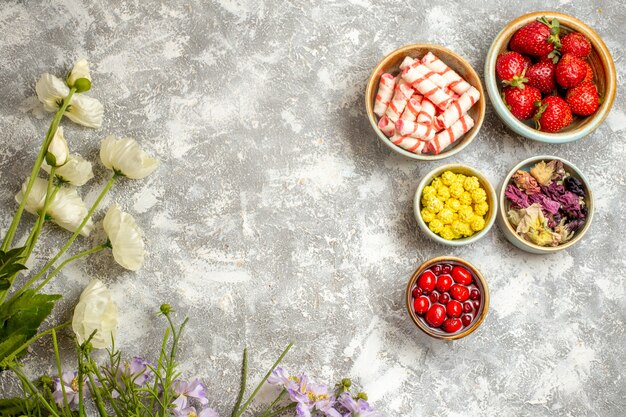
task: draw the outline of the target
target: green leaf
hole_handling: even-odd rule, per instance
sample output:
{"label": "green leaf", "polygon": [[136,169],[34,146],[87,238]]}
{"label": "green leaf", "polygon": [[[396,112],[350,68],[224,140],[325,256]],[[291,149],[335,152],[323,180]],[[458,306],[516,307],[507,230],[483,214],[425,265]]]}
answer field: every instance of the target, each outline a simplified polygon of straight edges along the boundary
{"label": "green leaf", "polygon": [[33,408],[34,404],[33,402],[26,399],[18,398],[9,398],[5,399],[0,399],[0,417],[15,417],[19,416],[28,415],[28,410]]}
{"label": "green leaf", "polygon": [[3,360],[22,344],[36,335],[39,327],[51,312],[56,301],[62,297],[59,295],[39,294],[32,290],[27,290],[19,296],[11,299],[0,305],[0,340],[3,341],[0,345],[0,362]]}
{"label": "green leaf", "polygon": [[27,268],[19,262],[26,247],[21,247],[12,249],[7,252],[0,251],[0,291],[5,291],[9,289],[12,283],[13,278],[18,272]]}

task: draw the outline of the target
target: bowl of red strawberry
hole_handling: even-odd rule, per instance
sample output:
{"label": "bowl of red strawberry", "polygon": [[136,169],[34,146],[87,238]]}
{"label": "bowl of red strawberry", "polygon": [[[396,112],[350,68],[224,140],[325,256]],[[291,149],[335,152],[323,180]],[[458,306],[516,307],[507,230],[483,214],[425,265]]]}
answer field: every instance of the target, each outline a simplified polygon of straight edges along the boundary
{"label": "bowl of red strawberry", "polygon": [[497,36],[488,53],[485,68],[486,89],[496,112],[509,128],[521,135],[534,140],[551,143],[564,143],[578,140],[594,131],[606,118],[614,100],[616,89],[616,73],[611,55],[601,38],[588,26],[574,17],[555,12],[537,12],[522,16],[509,23]]}
{"label": "bowl of red strawberry", "polygon": [[489,301],[489,295],[486,282],[478,270],[470,263],[462,259],[454,257],[439,257],[430,260],[421,265],[415,272],[409,281],[406,292],[406,303],[409,314],[414,323],[423,331],[430,336],[438,339],[449,340],[459,339],[468,335],[478,328],[484,319],[488,309]]}

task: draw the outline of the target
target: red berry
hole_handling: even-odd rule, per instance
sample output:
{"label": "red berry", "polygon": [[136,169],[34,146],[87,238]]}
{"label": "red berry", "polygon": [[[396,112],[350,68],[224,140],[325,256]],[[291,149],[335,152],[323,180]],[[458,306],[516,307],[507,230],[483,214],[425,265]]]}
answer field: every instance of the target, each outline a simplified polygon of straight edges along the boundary
{"label": "red berry", "polygon": [[571,110],[566,102],[561,98],[557,96],[549,96],[543,99],[534,117],[536,123],[539,130],[546,132],[555,133],[570,125],[573,119]]}
{"label": "red berry", "polygon": [[430,293],[435,287],[436,280],[435,276],[432,272],[427,270],[421,274],[417,281],[417,286],[422,289],[424,294]]}
{"label": "red berry", "polygon": [[442,273],[445,274],[450,274],[453,266],[446,264],[442,266]]}
{"label": "red berry", "polygon": [[518,86],[526,82],[527,80],[524,76],[528,63],[524,57],[524,56],[516,52],[510,51],[499,55],[496,62],[496,75],[505,85]]}
{"label": "red berry", "polygon": [[457,318],[461,316],[462,312],[462,305],[459,301],[451,300],[446,306],[446,311],[448,316],[452,318]]}
{"label": "red berry", "polygon": [[443,305],[439,304],[433,304],[428,310],[425,316],[425,321],[432,327],[440,327],[444,321],[446,317],[446,309]]}
{"label": "red berry", "polygon": [[555,65],[551,62],[541,62],[536,64],[535,64],[529,68],[526,74],[527,81],[527,85],[537,88],[542,93],[551,93],[556,88],[555,75]]}
{"label": "red berry", "polygon": [[573,114],[576,114],[582,116],[587,116],[593,114],[597,109],[599,105],[599,99],[596,87],[592,82],[584,82],[567,91],[566,96],[566,100]]}
{"label": "red berry", "polygon": [[430,302],[428,298],[424,296],[415,299],[414,302],[414,309],[417,315],[422,315],[427,312],[430,306]]}
{"label": "red berry", "polygon": [[473,288],[470,292],[469,298],[472,300],[476,300],[480,299],[480,292],[477,288]]}
{"label": "red berry", "polygon": [[472,303],[472,304],[474,308],[474,309],[478,311],[478,310],[480,306],[480,300],[474,300]]}
{"label": "red berry", "polygon": [[518,30],[513,36],[508,47],[512,50],[526,55],[537,56],[547,55],[554,50],[555,44],[558,44],[558,38],[559,28],[558,20],[553,18],[551,22],[544,17],[527,24]]}
{"label": "red berry", "polygon": [[417,298],[422,295],[423,291],[422,289],[418,287],[414,287],[412,291],[412,294],[413,298]]}
{"label": "red berry", "polygon": [[573,32],[564,36],[561,40],[561,50],[560,48],[562,54],[571,54],[584,59],[588,57],[591,52],[591,44],[589,40],[586,36],[581,33],[577,32]]}
{"label": "red berry", "polygon": [[587,73],[587,69],[583,60],[575,55],[567,54],[562,56],[557,65],[555,70],[557,83],[564,88],[571,88],[583,81]]}
{"label": "red berry", "polygon": [[452,298],[458,301],[462,302],[466,301],[469,297],[469,292],[468,288],[462,285],[456,284],[455,284],[451,287],[450,292],[450,294]]}
{"label": "red berry", "polygon": [[473,309],[471,302],[466,302],[464,303],[463,304],[463,312],[466,313],[470,313]]}
{"label": "red berry", "polygon": [[431,269],[434,274],[438,276],[441,275],[442,271],[442,266],[440,265],[436,265],[431,268]]}
{"label": "red berry", "polygon": [[462,322],[460,319],[456,318],[457,319],[453,318],[451,319],[447,319],[443,324],[443,330],[448,333],[454,333],[461,329],[462,327]]}
{"label": "red berry", "polygon": [[467,314],[465,315],[463,315],[461,319],[464,326],[468,326],[471,324],[472,320],[472,316]]}
{"label": "red berry", "polygon": [[435,303],[437,302],[439,298],[439,293],[436,291],[432,291],[428,296],[429,300],[433,303]]}
{"label": "red berry", "polygon": [[437,280],[436,287],[438,291],[443,292],[441,293],[447,292],[450,288],[452,284],[452,278],[448,275],[442,275],[437,278]]}
{"label": "red berry", "polygon": [[446,305],[450,300],[450,296],[446,293],[444,293],[439,296],[438,302],[444,305]]}
{"label": "red berry", "polygon": [[535,61],[538,63],[545,63],[547,62],[555,64],[558,62],[558,57],[557,55],[552,53],[552,54],[545,55],[540,57]]}
{"label": "red berry", "polygon": [[588,62],[584,61],[587,71],[585,77],[582,82],[592,82],[594,77],[594,73],[592,68],[590,64]]}
{"label": "red berry", "polygon": [[473,279],[472,274],[468,270],[464,268],[459,266],[455,266],[452,270],[452,277],[456,283],[464,285],[468,285],[472,283]]}
{"label": "red berry", "polygon": [[504,103],[506,104],[508,108],[515,117],[520,120],[526,120],[531,118],[535,110],[535,102],[540,101],[541,99],[541,93],[537,88],[530,86],[525,86],[523,89],[515,87],[505,87],[502,94]]}

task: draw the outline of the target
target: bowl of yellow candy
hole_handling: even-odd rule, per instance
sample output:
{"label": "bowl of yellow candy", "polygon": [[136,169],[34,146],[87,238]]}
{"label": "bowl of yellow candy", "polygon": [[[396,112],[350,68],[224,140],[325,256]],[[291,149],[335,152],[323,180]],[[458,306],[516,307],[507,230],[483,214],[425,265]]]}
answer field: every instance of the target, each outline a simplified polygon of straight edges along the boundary
{"label": "bowl of yellow candy", "polygon": [[414,214],[420,229],[434,241],[451,246],[461,246],[475,242],[486,234],[494,224],[497,211],[497,198],[494,188],[483,174],[471,167],[459,164],[448,164],[435,169],[424,177],[417,188],[414,199]]}

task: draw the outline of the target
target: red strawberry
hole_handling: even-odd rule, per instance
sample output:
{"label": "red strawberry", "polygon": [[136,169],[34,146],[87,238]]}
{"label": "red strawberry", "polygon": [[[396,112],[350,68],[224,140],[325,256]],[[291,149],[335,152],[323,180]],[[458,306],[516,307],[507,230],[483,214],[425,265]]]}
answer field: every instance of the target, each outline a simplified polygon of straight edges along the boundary
{"label": "red strawberry", "polygon": [[571,88],[583,81],[587,73],[587,69],[584,61],[580,58],[571,54],[566,54],[561,58],[556,66],[556,79],[558,84],[565,88]]}
{"label": "red strawberry", "polygon": [[510,49],[519,53],[534,56],[541,56],[550,54],[556,48],[560,47],[559,33],[560,29],[559,21],[555,18],[550,22],[545,16],[527,24],[514,33],[509,45]]}
{"label": "red strawberry", "polygon": [[571,109],[572,113],[583,116],[587,116],[593,114],[597,109],[599,105],[599,99],[596,87],[592,82],[583,82],[566,92],[566,99],[567,103]]}
{"label": "red strawberry", "polygon": [[545,132],[553,133],[557,132],[566,127],[572,122],[573,118],[572,113],[567,103],[561,98],[557,96],[548,96],[542,100],[534,117],[538,129]]}
{"label": "red strawberry", "polygon": [[527,85],[537,88],[542,93],[551,93],[556,88],[555,77],[555,70],[556,66],[550,61],[548,62],[540,62],[530,67],[526,74],[528,80]]}
{"label": "red strawberry", "polygon": [[542,63],[549,62],[555,64],[558,62],[560,55],[560,51],[556,50],[555,50],[550,53],[550,54],[539,57],[536,61],[538,63]]}
{"label": "red strawberry", "polygon": [[534,103],[541,100],[541,93],[537,88],[530,86],[525,86],[524,88],[512,87],[505,87],[503,90],[503,100],[513,115],[520,120],[525,120],[530,118],[535,110],[535,106]]}
{"label": "red strawberry", "polygon": [[585,77],[583,80],[583,82],[592,82],[594,77],[594,73],[592,68],[588,62],[587,61],[583,61],[586,67],[587,72],[586,73]]}
{"label": "red strawberry", "polygon": [[496,75],[502,80],[505,85],[517,86],[522,84],[527,81],[524,76],[526,69],[527,62],[524,57],[520,53],[510,51],[499,55],[496,62]]}
{"label": "red strawberry", "polygon": [[586,36],[581,33],[577,32],[573,32],[564,36],[561,41],[561,52],[564,54],[571,54],[579,57],[584,59],[588,57],[591,52],[591,44],[589,40]]}

